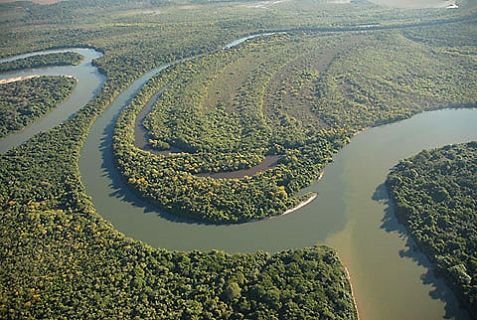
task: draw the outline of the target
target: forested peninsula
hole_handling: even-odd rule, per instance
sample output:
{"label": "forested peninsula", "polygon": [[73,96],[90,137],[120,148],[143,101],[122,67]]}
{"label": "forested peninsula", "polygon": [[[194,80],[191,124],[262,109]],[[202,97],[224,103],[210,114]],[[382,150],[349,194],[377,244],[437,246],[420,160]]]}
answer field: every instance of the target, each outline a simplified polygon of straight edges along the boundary
{"label": "forested peninsula", "polygon": [[419,246],[434,263],[437,272],[445,277],[461,298],[463,302],[473,314],[477,318],[477,159],[477,141],[464,144],[452,145],[432,150],[425,150],[413,157],[402,161],[391,171],[386,182],[391,197],[395,205],[395,211],[400,221],[405,224],[411,235],[417,242]]}
{"label": "forested peninsula", "polygon": [[43,67],[54,66],[72,65],[76,65],[80,63],[83,58],[80,54],[73,52],[63,52],[61,53],[53,53],[38,55],[33,56],[6,62],[0,63],[0,72],[6,72],[24,69]]}
{"label": "forested peninsula", "polygon": [[68,77],[46,76],[42,76],[21,81],[17,81],[3,84],[0,84],[0,138],[25,127],[52,109],[56,107],[66,98],[70,95],[75,86],[75,79]]}

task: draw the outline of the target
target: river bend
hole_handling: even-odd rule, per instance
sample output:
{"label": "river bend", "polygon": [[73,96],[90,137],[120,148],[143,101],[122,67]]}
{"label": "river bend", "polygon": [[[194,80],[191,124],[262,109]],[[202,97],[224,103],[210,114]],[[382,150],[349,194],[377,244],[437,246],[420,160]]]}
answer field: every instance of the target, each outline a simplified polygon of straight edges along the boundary
{"label": "river bend", "polygon": [[[123,233],[157,247],[178,250],[198,250],[221,249],[230,252],[249,252],[259,250],[275,251],[324,243],[336,249],[350,272],[359,309],[362,319],[468,319],[467,314],[458,307],[455,297],[442,280],[436,279],[430,270],[428,260],[416,250],[403,227],[397,223],[383,186],[388,170],[401,159],[408,157],[426,148],[438,147],[447,144],[477,140],[477,109],[444,110],[422,113],[407,120],[370,129],[358,135],[334,157],[334,161],[326,167],[324,179],[303,191],[320,193],[316,201],[292,214],[272,219],[236,225],[209,225],[186,222],[159,211],[152,205],[136,196],[130,189],[114,166],[112,150],[112,133],[118,115],[148,80],[170,66],[166,64],[143,75],[118,96],[108,109],[99,116],[92,127],[81,153],[80,166],[82,180],[99,213]],[[0,153],[24,142],[38,132],[52,128],[67,119],[95,96],[101,88],[104,78],[90,62],[102,55],[91,49],[62,49],[41,52],[46,53],[72,51],[82,54],[85,58],[79,66],[53,67],[19,71],[0,75],[0,79],[18,76],[39,75],[71,75],[79,81],[70,97],[58,107],[26,129],[0,140]],[[226,48],[237,45],[251,37],[246,37],[230,43]],[[19,59],[28,55],[13,57]]]}
{"label": "river bend", "polygon": [[80,64],[73,66],[58,66],[39,68],[19,70],[0,74],[0,80],[19,77],[40,76],[70,76],[76,79],[76,85],[71,94],[61,103],[52,110],[21,130],[13,133],[0,140],[0,153],[5,153],[10,149],[23,143],[35,135],[40,132],[49,130],[65,121],[83,107],[99,93],[104,82],[105,78],[92,63],[92,61],[102,56],[102,53],[90,48],[65,48],[24,54],[13,57],[0,59],[0,63],[12,61],[33,56],[42,55],[53,53],[74,52],[84,56]]}

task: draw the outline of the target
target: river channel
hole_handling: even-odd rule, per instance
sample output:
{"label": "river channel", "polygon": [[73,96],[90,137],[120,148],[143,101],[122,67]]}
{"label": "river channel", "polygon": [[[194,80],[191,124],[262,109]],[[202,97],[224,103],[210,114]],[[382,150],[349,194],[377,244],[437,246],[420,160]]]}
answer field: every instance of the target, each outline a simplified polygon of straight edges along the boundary
{"label": "river channel", "polygon": [[76,78],[76,85],[69,97],[59,104],[56,108],[23,129],[7,136],[0,140],[0,153],[4,153],[10,149],[23,143],[39,132],[48,130],[60,124],[74,114],[84,106],[99,93],[105,78],[92,63],[92,61],[102,56],[102,53],[90,48],[65,48],[24,54],[9,58],[0,59],[0,63],[11,61],[38,55],[43,55],[52,53],[75,52],[83,56],[81,63],[75,66],[59,66],[40,68],[19,70],[0,74],[0,80],[5,79],[21,77],[38,76],[70,76]]}
{"label": "river channel", "polygon": [[[230,252],[252,252],[258,250],[275,251],[321,244],[327,244],[335,249],[350,272],[361,319],[469,319],[466,313],[458,307],[455,297],[443,282],[432,274],[428,260],[418,252],[402,226],[397,223],[383,185],[389,169],[399,161],[424,149],[477,139],[477,109],[450,109],[422,113],[404,121],[369,129],[359,134],[334,157],[334,162],[326,167],[323,179],[305,190],[318,193],[318,198],[307,206],[289,215],[261,221],[236,225],[212,225],[193,223],[170,216],[137,196],[128,187],[114,165],[112,154],[112,133],[117,116],[147,81],[168,66],[164,65],[145,74],[124,91],[94,123],[81,153],[80,166],[82,181],[98,212],[124,234],[157,247],[178,250],[201,250],[218,249]],[[41,130],[46,130],[63,121],[91,99],[100,89],[104,79],[91,64],[91,60],[86,59],[81,65],[73,67],[55,67],[3,74],[0,79],[31,74],[71,75],[78,79],[78,84],[73,93],[63,104],[28,128],[0,141],[0,153],[22,143],[34,134],[31,128],[40,125]],[[63,113],[61,107],[68,108],[69,113]],[[99,52],[91,51],[92,55],[100,56]],[[91,87],[80,90],[84,84]]]}

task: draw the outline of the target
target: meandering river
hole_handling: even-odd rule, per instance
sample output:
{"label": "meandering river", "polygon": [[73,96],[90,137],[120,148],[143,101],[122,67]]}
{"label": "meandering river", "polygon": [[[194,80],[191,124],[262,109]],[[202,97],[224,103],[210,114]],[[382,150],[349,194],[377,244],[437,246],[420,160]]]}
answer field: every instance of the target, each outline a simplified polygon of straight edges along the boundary
{"label": "meandering river", "polygon": [[[314,202],[290,215],[246,224],[222,226],[191,223],[158,211],[155,207],[135,195],[128,187],[114,165],[112,154],[112,132],[117,116],[147,80],[162,71],[167,65],[148,72],[127,88],[95,122],[81,153],[80,168],[83,182],[99,213],[127,236],[141,240],[153,246],[177,250],[198,250],[220,249],[230,252],[275,251],[326,243],[334,248],[350,271],[361,319],[441,319],[445,317],[457,319],[468,319],[467,314],[458,307],[455,297],[442,280],[436,279],[430,270],[428,260],[415,249],[402,226],[397,223],[383,186],[388,170],[400,160],[424,149],[453,143],[477,140],[477,109],[467,109],[426,112],[396,123],[370,129],[359,134],[335,156],[333,163],[326,167],[324,178],[304,191],[318,192],[319,196]],[[38,131],[46,130],[63,121],[91,99],[99,90],[104,79],[90,63],[99,53],[89,49],[64,49],[68,51],[87,50],[83,55],[88,58],[81,65],[73,67],[55,67],[18,72],[0,76],[6,78],[21,75],[42,74],[71,75],[78,79],[78,85],[70,98],[52,112],[25,130],[0,141],[0,153],[22,143]],[[69,109],[69,113],[63,113],[61,109]]]}
{"label": "meandering river", "polygon": [[4,153],[10,149],[23,143],[39,132],[48,130],[60,124],[71,116],[83,107],[100,92],[105,77],[92,65],[92,61],[102,56],[103,54],[93,49],[85,48],[64,48],[66,49],[48,50],[24,54],[9,58],[0,59],[0,63],[6,62],[38,55],[42,55],[52,53],[71,52],[75,52],[83,56],[83,59],[79,65],[73,66],[59,66],[31,69],[27,69],[0,74],[0,80],[19,77],[40,76],[70,76],[75,78],[77,83],[70,96],[61,103],[54,109],[28,126],[0,140],[0,153]]}

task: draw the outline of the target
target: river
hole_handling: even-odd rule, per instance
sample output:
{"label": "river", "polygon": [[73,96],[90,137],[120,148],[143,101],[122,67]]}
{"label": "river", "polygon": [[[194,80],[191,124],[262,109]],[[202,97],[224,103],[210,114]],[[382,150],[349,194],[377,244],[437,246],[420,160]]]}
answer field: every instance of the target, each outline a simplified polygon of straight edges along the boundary
{"label": "river", "polygon": [[[115,167],[112,157],[112,133],[116,118],[121,110],[135,95],[146,81],[164,69],[166,65],[153,70],[139,78],[116,99],[112,104],[94,123],[81,153],[80,166],[82,181],[98,212],[124,234],[157,247],[178,250],[199,250],[220,249],[230,252],[252,252],[258,250],[274,251],[320,244],[327,244],[334,248],[350,271],[361,318],[366,320],[377,319],[468,319],[466,313],[458,308],[455,297],[442,280],[436,279],[430,270],[428,260],[415,249],[402,226],[397,223],[383,186],[388,170],[401,159],[408,157],[424,149],[453,143],[477,140],[477,109],[450,109],[423,113],[403,121],[370,129],[359,134],[334,157],[334,162],[326,167],[323,179],[305,190],[319,193],[318,198],[309,205],[291,214],[273,219],[237,225],[212,225],[191,223],[158,211],[154,206],[136,196],[128,187]],[[65,75],[71,75],[72,68],[79,68],[96,80],[96,88],[88,90],[89,98],[83,105],[100,89],[103,79],[86,64],[71,68]],[[20,132],[11,136],[16,145],[25,141],[26,137]],[[48,115],[54,118],[57,113],[62,114],[60,106]],[[72,95],[65,103],[72,99],[71,105],[81,105]],[[4,145],[6,139],[0,141],[1,151],[12,147]],[[58,66],[44,69],[59,73]],[[37,74],[40,68],[30,72]]]}
{"label": "river", "polygon": [[4,153],[10,149],[23,143],[39,132],[49,130],[63,122],[83,107],[100,92],[105,77],[92,65],[92,61],[102,56],[103,54],[93,49],[85,48],[65,48],[24,54],[9,58],[0,59],[0,63],[11,61],[37,55],[42,55],[52,53],[71,52],[75,52],[83,56],[81,63],[75,66],[59,66],[19,70],[0,74],[0,80],[19,77],[37,76],[70,76],[75,78],[77,83],[69,97],[59,104],[56,108],[21,130],[7,136],[0,141],[0,153]]}

